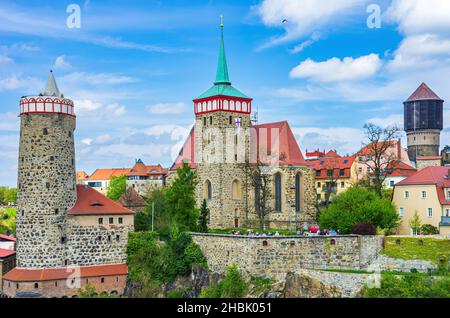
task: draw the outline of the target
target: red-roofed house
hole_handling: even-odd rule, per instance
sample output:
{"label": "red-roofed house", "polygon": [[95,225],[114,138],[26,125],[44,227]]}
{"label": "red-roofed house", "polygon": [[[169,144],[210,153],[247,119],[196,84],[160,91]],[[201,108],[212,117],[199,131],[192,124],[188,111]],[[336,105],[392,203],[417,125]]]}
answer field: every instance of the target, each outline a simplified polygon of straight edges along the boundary
{"label": "red-roofed house", "polygon": [[13,269],[16,265],[16,254],[15,247],[16,239],[12,237],[0,234],[0,298],[2,294],[3,276]]}
{"label": "red-roofed house", "polygon": [[308,160],[309,165],[314,169],[315,173],[317,196],[318,201],[323,203],[331,200],[333,196],[338,195],[356,182],[355,173],[355,160],[356,156],[348,156],[342,157],[338,155],[336,151],[328,151],[327,153],[323,152],[325,154],[317,159],[312,160]]}
{"label": "red-roofed house", "polygon": [[450,172],[449,167],[428,167],[416,172],[394,186],[393,203],[395,204],[402,219],[401,225],[398,229],[398,233],[404,235],[408,235],[412,233],[409,223],[416,210],[423,224],[430,224],[438,228],[441,234],[450,234]]}
{"label": "red-roofed house", "polygon": [[[373,158],[375,153],[379,152],[382,146],[381,142],[377,145],[374,143],[368,145],[364,147],[356,153],[356,159],[357,167],[356,165],[357,180],[361,180],[366,178],[370,174],[372,170],[367,166],[369,165],[373,166],[372,158]],[[403,148],[401,144],[401,140],[396,141],[391,141],[389,146],[383,155],[382,164],[386,165],[381,167],[386,169],[389,162],[396,161],[405,164],[405,168],[407,166],[411,167],[412,165],[409,159],[407,151]]]}
{"label": "red-roofed house", "polygon": [[125,175],[127,176],[127,188],[131,187],[135,188],[139,195],[148,195],[151,190],[156,188],[165,186],[168,173],[168,169],[164,168],[160,165],[145,165],[141,159],[138,159],[132,168],[123,168],[101,169],[95,170],[93,174],[82,182],[82,184],[86,184],[100,192],[106,195],[111,179],[114,177]]}
{"label": "red-roofed house", "polygon": [[255,125],[251,118],[253,100],[232,86],[229,77],[222,33],[216,79],[213,86],[193,101],[196,123],[170,170],[175,171],[185,161],[197,171],[198,183],[196,194],[198,206],[206,198],[210,212],[210,228],[228,228],[244,226],[258,226],[258,219],[255,212],[255,196],[259,193],[253,189],[245,170],[246,162],[253,164],[262,163],[269,166],[267,172],[272,178],[270,205],[273,211],[266,219],[267,225],[279,228],[294,228],[303,227],[304,223],[314,223],[316,214],[315,202],[314,173],[305,160],[289,125],[286,121]]}

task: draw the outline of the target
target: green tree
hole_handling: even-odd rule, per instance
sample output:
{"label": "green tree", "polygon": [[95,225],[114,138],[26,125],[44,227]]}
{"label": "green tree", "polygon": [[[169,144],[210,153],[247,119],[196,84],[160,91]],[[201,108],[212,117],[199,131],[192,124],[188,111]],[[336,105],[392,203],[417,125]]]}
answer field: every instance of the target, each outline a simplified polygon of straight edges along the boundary
{"label": "green tree", "polygon": [[412,230],[414,236],[415,235],[419,235],[421,226],[422,226],[420,218],[417,210],[415,210],[412,218],[410,219],[409,224]]}
{"label": "green tree", "polygon": [[116,176],[112,177],[107,191],[107,196],[111,199],[115,201],[119,200],[120,197],[125,193],[126,189],[126,183],[127,177],[126,175],[122,175],[120,176]]}
{"label": "green tree", "polygon": [[166,189],[167,209],[169,213],[170,221],[173,225],[177,225],[180,231],[195,231],[197,228],[197,223],[199,212],[196,207],[195,190],[197,183],[197,176],[195,171],[191,170],[188,164],[184,161],[182,167],[178,168],[176,175],[170,186]]}
{"label": "green tree", "polygon": [[208,231],[208,224],[209,214],[210,212],[208,207],[207,206],[207,201],[205,200],[203,200],[202,205],[200,211],[200,215],[198,223],[198,232],[203,233],[207,233]]}
{"label": "green tree", "polygon": [[399,222],[399,217],[393,204],[388,200],[382,199],[373,192],[369,192],[363,188],[357,187],[352,187],[336,197],[335,201],[326,209],[321,212],[319,222],[321,227],[331,229],[337,230],[342,234],[349,234],[353,226],[362,223],[369,223],[381,229],[391,229],[398,226]]}
{"label": "green tree", "polygon": [[228,267],[224,278],[215,285],[210,287],[203,290],[200,296],[202,298],[241,298],[245,296],[248,290],[248,284],[241,276],[238,267],[234,263]]}
{"label": "green tree", "polygon": [[364,298],[450,298],[450,277],[447,271],[443,276],[436,278],[418,273],[409,273],[403,276],[397,276],[394,274],[382,274],[381,288],[364,288]]}
{"label": "green tree", "polygon": [[16,209],[14,208],[8,208],[4,209],[0,209],[0,234],[11,235],[15,236],[16,232]]}
{"label": "green tree", "polygon": [[10,203],[16,204],[17,200],[17,188],[10,188],[5,186],[1,186],[0,189],[0,205],[6,205]]}

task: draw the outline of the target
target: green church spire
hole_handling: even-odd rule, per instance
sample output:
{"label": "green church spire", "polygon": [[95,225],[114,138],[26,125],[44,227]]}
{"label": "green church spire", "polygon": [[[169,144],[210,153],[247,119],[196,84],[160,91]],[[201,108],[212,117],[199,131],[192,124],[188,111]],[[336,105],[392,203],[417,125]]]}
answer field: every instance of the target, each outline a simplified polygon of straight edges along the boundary
{"label": "green church spire", "polygon": [[221,25],[220,23],[221,31],[221,42],[220,47],[218,64],[217,68],[216,79],[214,84],[216,85],[220,84],[231,85],[231,83],[229,79],[227,63],[226,58],[224,41],[223,28],[224,30],[223,16],[221,16]]}

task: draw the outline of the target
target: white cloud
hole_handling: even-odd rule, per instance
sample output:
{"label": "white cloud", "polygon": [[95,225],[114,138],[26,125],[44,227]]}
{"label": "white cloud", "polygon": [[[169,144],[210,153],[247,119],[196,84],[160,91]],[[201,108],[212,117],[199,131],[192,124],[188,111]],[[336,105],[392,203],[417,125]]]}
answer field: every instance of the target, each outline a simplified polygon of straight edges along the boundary
{"label": "white cloud", "polygon": [[317,62],[310,59],[305,60],[296,67],[290,71],[290,78],[306,78],[320,82],[330,82],[354,80],[361,80],[372,76],[378,72],[382,65],[382,62],[377,54],[370,54],[358,58],[346,57],[342,60],[337,58],[332,58],[323,62]]}
{"label": "white cloud", "polygon": [[5,54],[0,54],[0,65],[3,64],[8,64],[13,62],[13,61],[10,57]]}
{"label": "white cloud", "polygon": [[126,112],[126,107],[117,103],[107,104],[107,105],[87,99],[85,100],[74,100],[76,114],[82,116],[95,116],[104,118],[113,117],[118,117],[123,116]]}
{"label": "white cloud", "polygon": [[303,152],[319,148],[328,150],[333,149],[337,150],[341,155],[352,154],[360,149],[365,137],[362,129],[347,127],[331,127],[327,128],[311,127],[305,127],[301,128],[292,128],[293,132],[297,139]]}
{"label": "white cloud", "polygon": [[[0,113],[0,131],[18,131],[19,129],[19,118],[16,113],[9,112],[7,113]],[[19,113],[19,105],[17,105],[17,110]]]}
{"label": "white cloud", "polygon": [[413,35],[405,38],[401,43],[394,55],[394,59],[388,62],[388,68],[392,71],[397,71],[428,68],[450,61],[450,39],[434,34],[422,34],[420,35]]}
{"label": "white cloud", "polygon": [[292,49],[290,51],[291,54],[296,54],[301,52],[308,47],[312,45],[316,42],[321,38],[319,34],[317,33],[313,33],[311,37],[307,40],[302,42],[296,46]]}
{"label": "white cloud", "polygon": [[178,114],[183,112],[186,110],[186,106],[184,102],[179,102],[175,103],[160,103],[153,105],[149,105],[146,107],[151,113],[156,114]]}
{"label": "white cloud", "polygon": [[55,69],[67,69],[71,68],[71,64],[70,63],[66,61],[66,56],[62,55],[56,58],[54,66]]}
{"label": "white cloud", "polygon": [[86,83],[90,85],[111,85],[131,83],[136,82],[136,79],[127,76],[113,75],[115,74],[97,73],[74,72],[63,77],[62,80],[64,81],[80,83]]}
{"label": "white cloud", "polygon": [[335,25],[345,23],[346,19],[357,12],[356,8],[365,4],[367,0],[336,0],[332,1],[312,0],[265,0],[259,5],[253,7],[253,11],[261,17],[262,21],[266,26],[275,27],[280,27],[285,29],[285,34],[272,39],[261,47],[264,48],[300,38],[326,27],[332,23]]}
{"label": "white cloud", "polygon": [[93,139],[89,138],[84,138],[86,139],[81,140],[82,143],[89,146],[92,145]]}
{"label": "white cloud", "polygon": [[406,35],[429,33],[442,33],[449,34],[450,28],[450,1],[446,0],[393,0],[385,15],[390,21],[398,23],[400,32]]}
{"label": "white cloud", "polygon": [[399,128],[399,129],[403,129],[404,115],[402,114],[392,114],[385,117],[376,117],[368,119],[367,122],[370,123],[374,124],[383,128],[395,126]]}
{"label": "white cloud", "polygon": [[0,91],[5,91],[21,89],[23,93],[23,91],[29,91],[30,94],[35,94],[38,90],[42,88],[45,83],[41,81],[32,77],[22,77],[19,75],[13,74],[5,78],[0,78]]}

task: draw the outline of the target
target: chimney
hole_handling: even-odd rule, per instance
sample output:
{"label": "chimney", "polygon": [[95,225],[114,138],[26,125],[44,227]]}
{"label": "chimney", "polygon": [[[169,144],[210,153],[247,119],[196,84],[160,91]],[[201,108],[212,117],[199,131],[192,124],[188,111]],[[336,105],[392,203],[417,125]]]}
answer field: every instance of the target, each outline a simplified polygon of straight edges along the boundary
{"label": "chimney", "polygon": [[399,137],[397,144],[397,157],[398,161],[401,161],[402,158],[401,157],[402,152],[401,151],[402,149],[401,144],[401,140]]}
{"label": "chimney", "polygon": [[450,179],[450,169],[448,169],[447,179]]}

